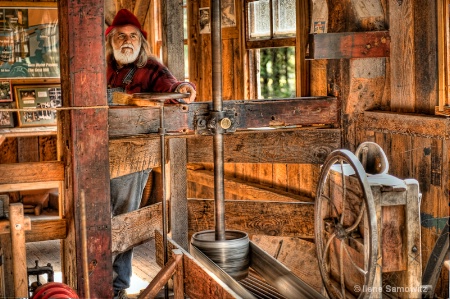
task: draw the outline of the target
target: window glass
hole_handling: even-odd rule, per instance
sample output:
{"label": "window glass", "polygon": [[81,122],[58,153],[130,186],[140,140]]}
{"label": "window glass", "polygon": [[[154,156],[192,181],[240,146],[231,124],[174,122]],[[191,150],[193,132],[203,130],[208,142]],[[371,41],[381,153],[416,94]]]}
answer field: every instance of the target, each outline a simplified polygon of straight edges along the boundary
{"label": "window glass", "polygon": [[270,1],[268,0],[262,0],[255,2],[250,2],[248,8],[248,26],[249,38],[251,39],[270,38],[270,5],[269,7]]}
{"label": "window glass", "polygon": [[295,0],[273,0],[274,28],[274,37],[289,36],[295,36],[296,30],[296,5]]}
{"label": "window glass", "polygon": [[270,99],[275,98],[284,98],[295,97],[296,92],[295,75],[295,47],[284,47],[282,48],[266,48],[258,50],[259,54],[259,75],[258,98]]}

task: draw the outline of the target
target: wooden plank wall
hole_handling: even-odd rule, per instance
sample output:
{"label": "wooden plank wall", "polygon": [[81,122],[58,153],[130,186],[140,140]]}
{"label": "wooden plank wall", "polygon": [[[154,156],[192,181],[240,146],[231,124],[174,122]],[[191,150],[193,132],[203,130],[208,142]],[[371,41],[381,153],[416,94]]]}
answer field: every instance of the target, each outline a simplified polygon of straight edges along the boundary
{"label": "wooden plank wall", "polygon": [[[190,38],[189,45],[189,66],[190,80],[197,85],[197,101],[212,101],[211,50],[211,34],[200,34],[199,17],[199,8],[209,8],[210,0],[194,0],[188,1],[189,23],[189,34]],[[222,58],[223,86],[222,95],[224,100],[239,100],[245,98],[245,92],[246,84],[245,80],[244,63],[245,53],[242,41],[243,36],[240,31],[242,24],[242,18],[241,14],[243,10],[242,0],[235,0],[236,14],[236,27],[227,27],[222,29]]]}
{"label": "wooden plank wall", "polygon": [[[256,163],[225,163],[225,174],[232,177],[294,193],[311,196],[315,193],[316,181],[319,171],[316,165]],[[230,100],[249,99],[249,80],[245,69],[246,65],[245,32],[241,30],[243,23],[244,0],[235,0],[236,12],[236,27],[222,28],[222,45],[223,91],[222,89],[223,100]],[[189,35],[191,39],[189,43],[189,66],[190,78],[197,86],[197,101],[211,101],[212,97],[211,82],[211,41],[210,34],[199,34],[199,9],[209,7],[209,0],[194,0],[188,2],[189,22]],[[210,194],[211,190],[207,191],[204,186],[197,186],[199,192],[195,191],[195,184],[189,184],[189,195],[202,198]],[[213,164],[205,164],[204,169],[212,169]],[[317,95],[326,95],[322,93]]]}
{"label": "wooden plank wall", "polygon": [[[437,63],[436,2],[420,0],[410,1],[384,0],[380,1],[370,9],[363,10],[367,1],[328,0],[328,32],[342,32],[380,30],[389,28],[391,39],[391,54],[389,58],[336,60],[326,61],[327,69],[328,94],[339,96],[342,102],[343,116],[343,147],[354,151],[362,141],[375,141],[383,148],[391,165],[389,173],[401,178],[413,178],[418,180],[422,194],[421,211],[422,262],[424,268],[442,227],[449,214],[448,206],[449,172],[448,156],[449,152],[447,130],[437,131],[439,118],[429,119],[425,115],[433,115],[437,101]],[[439,296],[448,298],[448,272],[443,270],[437,290]],[[375,115],[364,112],[370,110],[382,110],[398,113],[391,115]],[[312,74],[321,74],[318,61],[313,64]],[[319,82],[311,91],[320,90],[321,86]],[[378,13],[372,9],[379,4]],[[361,12],[371,12],[371,16]],[[445,119],[440,118],[441,122],[445,123]],[[397,114],[404,112],[409,114]]]}
{"label": "wooden plank wall", "polygon": [[[422,266],[425,267],[435,243],[449,216],[448,209],[449,169],[449,156],[450,152],[448,132],[450,127],[448,121],[444,118],[381,113],[367,112],[361,119],[358,139],[360,142],[371,141],[378,143],[384,150],[390,164],[389,173],[402,178],[414,178],[419,182],[420,190],[422,196],[420,209],[421,215],[421,238]],[[448,298],[448,271],[443,270],[435,290],[444,298]],[[403,127],[399,126],[399,122],[403,123]]]}

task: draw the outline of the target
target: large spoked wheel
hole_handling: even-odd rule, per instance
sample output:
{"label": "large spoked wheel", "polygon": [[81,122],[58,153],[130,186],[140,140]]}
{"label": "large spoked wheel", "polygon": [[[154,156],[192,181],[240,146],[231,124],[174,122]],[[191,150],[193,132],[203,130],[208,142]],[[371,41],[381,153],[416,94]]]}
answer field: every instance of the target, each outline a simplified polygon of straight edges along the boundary
{"label": "large spoked wheel", "polygon": [[317,190],[315,205],[315,235],[316,247],[320,270],[324,285],[330,298],[369,298],[375,275],[378,242],[377,237],[377,226],[376,213],[372,193],[363,167],[354,154],[347,150],[335,150],[328,156],[322,168]]}

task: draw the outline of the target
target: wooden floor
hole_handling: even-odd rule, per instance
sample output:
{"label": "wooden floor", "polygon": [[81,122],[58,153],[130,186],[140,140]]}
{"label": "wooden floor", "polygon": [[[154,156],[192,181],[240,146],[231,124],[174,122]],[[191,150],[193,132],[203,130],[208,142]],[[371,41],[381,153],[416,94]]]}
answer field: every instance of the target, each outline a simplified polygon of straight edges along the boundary
{"label": "wooden floor", "polygon": [[[133,266],[133,275],[130,288],[126,291],[130,296],[128,297],[135,297],[141,290],[146,288],[150,282],[156,275],[161,268],[154,261],[155,252],[154,240],[148,242],[136,247],[134,251]],[[53,240],[51,241],[35,242],[26,244],[27,250],[27,267],[31,268],[36,266],[36,259],[41,267],[50,263],[53,268],[55,282],[62,282],[60,252],[60,240]],[[40,275],[39,282],[43,283],[47,282],[47,275]],[[36,276],[30,277],[30,284],[37,280]]]}

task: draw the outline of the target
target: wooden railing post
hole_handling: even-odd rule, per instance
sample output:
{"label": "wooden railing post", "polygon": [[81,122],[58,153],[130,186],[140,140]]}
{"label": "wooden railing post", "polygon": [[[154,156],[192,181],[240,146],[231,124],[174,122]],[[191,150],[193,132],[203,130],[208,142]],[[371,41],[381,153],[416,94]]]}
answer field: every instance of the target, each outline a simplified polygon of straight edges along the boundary
{"label": "wooden railing post", "polygon": [[25,233],[25,224],[23,206],[21,203],[11,203],[9,207],[10,223],[13,258],[14,293],[16,298],[29,298],[28,289],[28,282],[27,273],[26,256]]}
{"label": "wooden railing post", "polygon": [[181,250],[177,249],[173,249],[172,257],[170,259],[167,263],[158,273],[150,283],[148,287],[138,296],[138,299],[145,299],[154,298],[167,282],[171,277],[175,275],[174,280],[174,292],[175,294],[174,299],[179,299],[184,298],[183,270],[182,264],[183,258],[183,254]]}
{"label": "wooden railing post", "polygon": [[184,276],[183,261],[182,257],[181,259],[178,258],[183,256],[181,250],[177,249],[173,249],[172,252],[172,258],[175,259],[179,259],[179,261],[176,265],[176,269],[173,278],[174,285],[173,283],[174,293],[174,299],[184,299]]}

